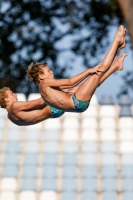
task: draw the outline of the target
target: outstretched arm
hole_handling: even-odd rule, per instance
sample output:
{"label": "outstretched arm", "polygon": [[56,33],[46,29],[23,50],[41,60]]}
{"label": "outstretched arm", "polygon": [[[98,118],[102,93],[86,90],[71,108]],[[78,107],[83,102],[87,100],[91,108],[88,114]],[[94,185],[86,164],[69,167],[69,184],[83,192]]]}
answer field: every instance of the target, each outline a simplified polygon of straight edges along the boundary
{"label": "outstretched arm", "polygon": [[54,79],[45,79],[45,83],[47,86],[54,87],[61,87],[61,89],[63,89],[70,88],[75,86],[81,82],[90,75],[95,74],[93,73],[97,73],[97,67],[93,67],[95,68],[88,69],[81,73],[68,79],[62,79],[58,80]]}
{"label": "outstretched arm", "polygon": [[42,109],[46,106],[48,105],[42,100],[44,99],[40,98],[38,99],[24,102],[20,101],[15,101],[12,105],[11,107],[14,112],[25,111],[33,110],[38,109]]}

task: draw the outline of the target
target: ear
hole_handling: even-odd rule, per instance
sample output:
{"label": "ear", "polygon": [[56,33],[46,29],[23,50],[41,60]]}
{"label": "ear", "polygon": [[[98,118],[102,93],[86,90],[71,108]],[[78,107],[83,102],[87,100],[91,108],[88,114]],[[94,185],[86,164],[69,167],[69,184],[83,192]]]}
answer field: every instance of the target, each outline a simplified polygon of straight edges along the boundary
{"label": "ear", "polygon": [[39,74],[39,78],[42,79],[44,79],[44,74]]}
{"label": "ear", "polygon": [[9,102],[9,98],[7,96],[5,99],[6,102]]}

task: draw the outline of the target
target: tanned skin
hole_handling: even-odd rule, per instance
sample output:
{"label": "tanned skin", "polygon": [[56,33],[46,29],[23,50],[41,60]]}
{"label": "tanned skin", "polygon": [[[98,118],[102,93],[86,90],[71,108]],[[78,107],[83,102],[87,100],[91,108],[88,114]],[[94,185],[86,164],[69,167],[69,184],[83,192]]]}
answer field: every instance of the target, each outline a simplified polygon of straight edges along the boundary
{"label": "tanned skin", "polygon": [[17,95],[10,90],[7,90],[6,93],[8,97],[5,99],[6,103],[6,109],[8,113],[8,115],[7,115],[10,120],[17,125],[22,126],[32,125],[52,117],[51,110],[50,112],[50,107],[44,102],[42,98],[38,98],[40,99],[25,102],[21,101],[18,101],[17,96]]}
{"label": "tanned skin", "polygon": [[[49,105],[62,110],[67,111],[75,112],[75,110],[72,99],[72,94],[65,92],[62,91],[62,89],[67,89],[72,88],[79,84],[80,83],[85,79],[86,79],[78,88],[75,93],[76,96],[79,100],[84,101],[90,101],[92,96],[99,85],[101,80],[109,69],[112,64],[116,54],[118,50],[126,46],[125,40],[126,30],[123,26],[120,26],[117,31],[114,38],[113,42],[107,54],[101,63],[95,67],[90,69],[85,70],[85,71],[71,78],[67,79],[62,79],[58,80],[54,79],[53,73],[49,68],[48,66],[42,66],[43,74],[39,74],[39,81],[38,85],[40,92],[41,95],[44,101]],[[88,78],[86,78],[90,75],[92,75]]]}
{"label": "tanned skin", "polygon": [[[14,123],[20,126],[32,125],[52,117],[52,115],[48,104],[56,108],[62,109],[62,110],[75,112],[74,107],[72,100],[72,95],[69,90],[80,83],[85,79],[86,79],[78,88],[75,93],[78,99],[84,101],[89,101],[94,93],[96,88],[109,76],[115,71],[123,68],[122,64],[126,54],[121,55],[112,65],[112,63],[117,52],[121,48],[125,47],[125,39],[126,31],[123,26],[120,26],[114,38],[114,40],[110,49],[103,61],[95,67],[91,69],[86,70],[83,72],[69,79],[65,79],[57,80],[54,79],[53,73],[48,66],[44,67],[43,70],[44,74],[39,74],[40,83],[38,84],[42,98],[35,100],[26,102],[18,101],[17,95],[10,90],[6,91],[7,95],[6,102],[6,109],[8,113],[8,118]],[[87,78],[90,74],[90,78]],[[110,69],[111,63],[112,67]]]}
{"label": "tanned skin", "polygon": [[[10,90],[7,90],[6,93],[8,97],[5,99],[6,103],[7,104],[6,109],[8,113],[8,117],[11,121],[17,125],[22,126],[32,125],[47,119],[52,118],[52,113],[51,115],[50,107],[44,102],[42,98],[39,98],[39,99],[26,102],[18,101],[17,96],[17,95]],[[126,55],[127,57],[127,54],[123,53],[115,59],[109,70],[108,70],[100,80],[100,81],[99,85],[103,83],[110,75],[116,71],[124,69],[123,68],[123,62]],[[76,93],[77,89],[81,86],[75,86],[77,87],[66,89],[63,90],[66,92],[70,95],[74,93]]]}
{"label": "tanned skin", "polygon": [[[123,69],[123,63],[124,59],[127,55],[128,54],[124,53],[120,55],[115,59],[110,68],[103,76],[100,80],[100,82],[98,86],[98,87],[112,74],[117,71],[122,71]],[[76,86],[76,87],[68,89],[67,92],[71,93],[71,94],[75,93],[80,86]]]}

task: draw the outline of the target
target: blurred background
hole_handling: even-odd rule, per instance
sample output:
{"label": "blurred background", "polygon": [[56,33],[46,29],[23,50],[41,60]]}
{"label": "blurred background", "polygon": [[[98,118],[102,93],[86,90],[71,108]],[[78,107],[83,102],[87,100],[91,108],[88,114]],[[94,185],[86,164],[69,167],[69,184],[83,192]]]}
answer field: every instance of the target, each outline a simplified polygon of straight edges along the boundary
{"label": "blurred background", "polygon": [[[27,0],[16,1],[12,0],[2,0],[0,4],[1,15],[0,24],[0,83],[0,87],[9,86],[16,92],[21,92],[27,95],[32,92],[36,92],[38,91],[36,86],[28,81],[25,71],[30,63],[34,61],[43,62],[47,62],[49,66],[54,72],[56,78],[69,77],[78,73],[101,62],[109,49],[116,31],[119,25],[122,24],[127,28],[127,33],[126,40],[127,44],[126,48],[120,51],[119,54],[125,51],[129,55],[124,61],[125,69],[121,72],[117,72],[111,77],[110,81],[105,82],[105,87],[100,88],[97,93],[99,97],[103,90],[106,92],[110,90],[110,94],[114,95],[114,97],[122,93],[130,93],[132,96],[133,80],[133,53],[132,49],[133,43],[133,35],[132,12],[133,1],[103,0],[102,1],[96,0],[63,0],[65,1],[57,0],[33,0],[32,2]],[[115,82],[115,87],[109,83]]]}
{"label": "blurred background", "polygon": [[110,46],[117,28],[122,24],[127,28],[127,33],[126,40],[127,44],[126,48],[120,51],[117,56],[125,51],[129,56],[125,58],[124,65],[124,70],[115,73],[98,88],[92,99],[91,104],[88,110],[82,114],[66,113],[61,117],[57,119],[51,119],[33,126],[25,127],[19,127],[10,122],[6,117],[7,113],[4,109],[0,109],[0,200],[64,200],[85,200],[89,199],[94,200],[129,200],[133,199],[133,92],[133,25],[132,21],[133,11],[133,0],[83,0],[85,1],[77,0],[22,0],[18,1],[12,0],[0,0],[0,87],[9,86],[12,90],[18,94],[18,99],[23,101],[35,99],[39,97],[38,88],[32,83],[28,81],[25,71],[30,63],[34,61],[43,62],[47,62],[49,66],[53,71],[56,78],[70,77],[77,74],[88,68],[93,67],[102,61]]}

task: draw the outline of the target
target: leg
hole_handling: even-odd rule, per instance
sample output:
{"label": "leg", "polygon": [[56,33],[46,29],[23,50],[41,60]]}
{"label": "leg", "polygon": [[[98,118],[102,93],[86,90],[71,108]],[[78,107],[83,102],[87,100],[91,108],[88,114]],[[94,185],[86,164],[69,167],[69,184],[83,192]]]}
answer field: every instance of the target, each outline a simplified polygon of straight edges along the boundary
{"label": "leg", "polygon": [[99,84],[102,77],[109,69],[119,48],[123,48],[125,45],[125,38],[126,31],[123,26],[120,26],[115,36],[111,47],[101,64],[97,71],[98,73],[98,75],[96,74],[93,75],[84,82],[78,89],[75,94],[78,99],[82,101],[88,101],[90,100],[92,96]]}
{"label": "leg", "polygon": [[125,47],[126,43],[125,44],[125,40],[126,28],[125,30],[123,26],[120,26],[117,31],[114,38],[112,45],[104,59],[101,64],[103,64],[99,67],[98,71],[100,72],[104,72],[103,74],[109,69],[113,61],[116,54],[119,49]]}
{"label": "leg", "polygon": [[[96,89],[96,85],[98,88],[110,75],[116,71],[124,69],[123,68],[123,64],[124,58],[128,55],[124,53],[122,54],[115,59],[110,68],[101,78],[102,79],[100,79],[99,75],[98,78],[96,74],[92,75],[89,79],[88,77],[88,81],[87,79],[86,82],[87,80],[89,87],[90,85],[89,96],[90,94],[89,99],[90,100]],[[77,92],[76,95],[77,97]]]}
{"label": "leg", "polygon": [[124,53],[122,54],[115,59],[110,68],[103,76],[100,80],[100,82],[98,86],[99,87],[111,74],[118,70],[122,70],[123,68],[123,64],[124,58],[128,55]]}

